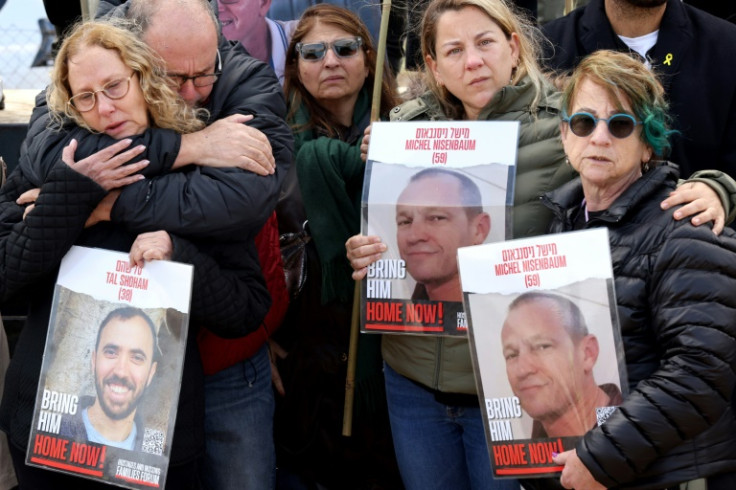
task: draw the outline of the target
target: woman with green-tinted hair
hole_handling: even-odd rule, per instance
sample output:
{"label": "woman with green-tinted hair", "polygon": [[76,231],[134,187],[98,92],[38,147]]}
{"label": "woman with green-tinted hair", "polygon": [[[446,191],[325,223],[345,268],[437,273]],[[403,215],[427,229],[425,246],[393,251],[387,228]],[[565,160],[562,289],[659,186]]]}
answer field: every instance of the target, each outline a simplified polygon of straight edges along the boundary
{"label": "woman with green-tinted hair", "polygon": [[736,303],[736,235],[728,227],[719,238],[708,225],[696,226],[671,219],[676,208],[663,212],[659,205],[677,185],[678,167],[660,160],[669,148],[667,106],[661,86],[652,72],[627,54],[600,50],[582,61],[573,74],[563,94],[561,136],[566,155],[580,177],[545,196],[543,202],[555,213],[550,232],[608,227],[621,333],[624,345],[630,393],[606,422],[588,432],[572,450],[556,456],[555,462],[564,466],[560,482],[563,487],[591,490],[606,488],[667,488],[698,478],[706,478],[708,490],[736,488],[736,419],[731,402],[736,384],[736,324],[733,320]]}
{"label": "woman with green-tinted hair", "polygon": [[[640,138],[660,160],[665,157],[671,146],[668,138],[676,132],[669,129],[670,119],[663,87],[650,72],[640,72],[638,63],[627,55],[621,56],[611,51],[600,51],[583,60],[563,91],[561,103],[564,121],[569,124],[570,114],[581,84],[585,81],[597,83],[616,107],[619,112],[623,110],[622,97],[629,100],[635,118],[642,127]],[[629,127],[631,120],[625,118],[614,120],[614,125]],[[591,125],[592,119],[583,117],[575,119],[579,123]]]}

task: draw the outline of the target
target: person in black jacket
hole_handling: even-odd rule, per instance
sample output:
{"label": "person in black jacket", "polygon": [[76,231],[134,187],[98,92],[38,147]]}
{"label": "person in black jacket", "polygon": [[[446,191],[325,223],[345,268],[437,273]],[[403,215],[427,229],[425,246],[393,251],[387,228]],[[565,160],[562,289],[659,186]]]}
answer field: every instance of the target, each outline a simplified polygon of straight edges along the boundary
{"label": "person in black jacket", "polygon": [[[185,180],[172,180],[168,175],[161,179],[159,190],[163,199],[155,206],[147,206],[143,222],[154,220],[164,208],[169,219],[176,220],[182,215],[187,222],[181,232],[188,235],[196,232],[203,246],[211,246],[215,256],[260,267],[253,244],[248,243],[244,253],[243,247],[232,243],[233,237],[247,241],[260,230],[276,204],[281,184],[292,159],[293,136],[285,120],[286,108],[284,97],[275,74],[267,64],[247,55],[239,43],[230,43],[220,36],[219,49],[217,45],[214,12],[205,0],[132,0],[115,9],[110,15],[124,15],[142,25],[142,37],[165,61],[169,76],[176,80],[180,94],[189,104],[205,108],[210,112],[207,130],[219,130],[220,137],[194,138],[201,151],[193,161],[217,165],[243,166],[250,171],[196,166],[192,169]],[[270,366],[267,349],[263,349],[226,372],[221,371],[216,379],[206,377],[205,434],[209,439],[201,472],[205,486],[211,477],[233,474],[222,467],[251,468],[259,465],[261,470],[249,472],[254,478],[275,471],[269,439],[273,408],[268,408],[268,397],[272,395],[268,382]],[[223,429],[227,422],[219,413],[243,407],[252,398],[262,402],[250,412],[253,422],[246,426],[236,419],[229,428]],[[239,458],[222,458],[217,450],[230,454],[234,445],[244,441],[257,447],[261,457],[243,455]],[[127,204],[141,210],[138,201],[147,199],[148,192],[142,186]],[[252,114],[254,118],[245,125],[231,121],[232,115]],[[222,395],[222,388],[243,387],[237,399]],[[121,204],[119,200],[115,204],[113,220],[129,220],[130,214],[116,213]],[[213,69],[220,74],[214,84],[206,84],[204,76],[213,73]],[[180,154],[188,155],[188,135],[184,135]],[[101,3],[101,11],[120,1],[110,1]],[[243,312],[246,318],[255,319],[249,312]],[[224,439],[217,436],[224,432],[229,435]],[[189,223],[189,212],[196,223]],[[196,16],[191,15],[194,9],[201,13]],[[226,337],[208,329],[208,333]],[[183,216],[178,206],[185,206]]]}
{"label": "person in black jacket", "polygon": [[[257,113],[258,125],[271,139],[277,163],[275,174],[260,176],[234,168],[210,168],[185,166],[179,171],[160,174],[192,160],[206,163],[204,156],[235,167],[239,162],[228,162],[223,153],[229,148],[203,148],[214,154],[185,153],[184,137],[164,128],[152,129],[130,139],[145,146],[149,163],[146,169],[147,179],[125,186],[118,195],[107,221],[82,229],[90,214],[109,195],[107,190],[128,182],[107,176],[104,187],[78,172],[107,165],[115,168],[142,151],[135,143],[132,151],[114,156],[131,142],[123,141],[110,146],[111,139],[67,124],[61,132],[56,128],[47,128],[48,116],[39,98],[24,147],[25,162],[3,189],[2,200],[3,292],[8,295],[26,285],[33,287],[28,322],[19,341],[0,419],[3,429],[9,433],[14,453],[21,458],[28,439],[28,427],[48,319],[50,292],[58,262],[73,242],[120,250],[130,250],[134,262],[148,259],[140,238],[158,234],[152,247],[158,255],[162,239],[170,258],[196,265],[192,304],[192,326],[206,325],[225,338],[242,335],[258,326],[269,304],[252,239],[275,203],[278,186],[291,158],[291,134],[282,118],[285,108],[278,84],[266,65],[257,62],[225,42],[218,47],[217,25],[210,11],[193,1],[177,7],[204,32],[212,25],[211,40],[211,60],[221,60],[221,71],[204,102],[212,119],[233,114],[227,121],[219,121],[199,133],[199,138],[219,133],[230,149],[240,147],[226,136],[238,137],[245,106]],[[189,335],[168,483],[171,488],[196,487],[196,461],[204,451],[202,376],[194,335]],[[24,219],[15,199],[26,189],[37,186],[42,187],[34,208]],[[74,169],[61,160],[61,150],[73,137],[77,142]],[[54,252],[34,256],[33,246]],[[240,160],[241,167],[254,163],[252,159]],[[28,276],[29,260],[33,265],[34,276]],[[184,83],[191,89],[193,72]],[[43,226],[61,220],[64,226]],[[71,161],[68,148],[63,157]],[[134,244],[135,234],[141,234]]]}
{"label": "person in black jacket", "polygon": [[[102,0],[98,16],[127,17],[142,28],[141,36],[164,61],[169,77],[176,80],[180,96],[189,104],[209,111],[204,130],[174,138],[167,149],[179,160],[203,164],[178,173],[153,179],[145,185],[127,186],[115,202],[111,214],[112,221],[135,227],[149,227],[162,214],[173,220],[178,229],[204,237],[229,240],[233,234],[260,229],[275,207],[281,183],[292,160],[293,137],[285,120],[286,104],[278,82],[269,66],[247,55],[240,45],[228,41],[219,34],[219,24],[207,0],[132,0],[126,3],[119,0]],[[246,126],[237,115],[253,115]],[[199,76],[213,74],[219,72],[209,82]],[[153,198],[157,205],[140,206],[141,202],[149,203]],[[233,167],[250,170],[245,172]]]}
{"label": "person in black jacket", "polygon": [[542,31],[551,43],[547,44],[543,59],[549,68],[563,72],[570,72],[583,57],[599,49],[638,52],[661,78],[669,102],[674,128],[680,133],[673,137],[671,159],[679,164],[682,175],[691,175],[694,171],[710,168],[720,170],[736,178],[736,97],[736,74],[728,61],[736,57],[736,26],[677,0],[591,0],[589,4],[545,25]]}
{"label": "person in black jacket", "polygon": [[736,234],[729,228],[718,238],[708,226],[695,227],[686,222],[671,220],[672,210],[662,212],[658,203],[677,185],[677,168],[667,163],[657,165],[657,158],[666,153],[670,133],[663,88],[645,65],[625,54],[602,50],[589,56],[577,67],[563,95],[561,135],[566,154],[581,177],[546,195],[544,202],[555,212],[551,232],[598,227],[608,228],[621,333],[623,339],[630,392],[618,409],[601,425],[589,431],[572,450],[554,457],[555,462],[564,466],[560,481],[563,487],[591,490],[606,488],[665,488],[695,479],[706,478],[708,490],[736,489],[736,419],[732,404],[736,382],[736,325],[733,314],[736,303]]}

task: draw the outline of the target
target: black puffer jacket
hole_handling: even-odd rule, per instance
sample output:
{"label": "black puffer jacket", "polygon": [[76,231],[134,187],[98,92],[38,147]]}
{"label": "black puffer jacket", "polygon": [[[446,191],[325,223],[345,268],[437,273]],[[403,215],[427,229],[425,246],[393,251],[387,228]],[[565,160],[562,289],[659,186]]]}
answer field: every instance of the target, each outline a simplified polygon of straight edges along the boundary
{"label": "black puffer jacket", "polygon": [[[664,213],[658,205],[677,184],[677,168],[664,164],[652,170],[632,184],[602,215],[587,222],[587,228],[606,226],[609,231],[617,301],[631,392],[619,409],[602,426],[587,433],[576,447],[578,455],[597,481],[610,488],[663,488],[670,484],[736,470],[736,424],[732,402],[736,380],[736,239],[729,228],[717,238],[707,226],[693,227],[686,221],[673,221],[672,210]],[[545,196],[544,203],[556,213],[551,232],[572,230],[583,196],[580,180],[576,180]]]}
{"label": "black puffer jacket", "polygon": [[[11,365],[0,414],[0,426],[19,450],[26,447],[47,325],[53,283],[60,260],[73,243],[128,252],[137,233],[162,229],[169,231],[175,246],[173,260],[195,264],[195,275],[190,324],[204,325],[222,337],[240,336],[258,327],[270,304],[252,239],[274,208],[281,180],[291,163],[292,135],[283,118],[286,111],[283,96],[273,73],[264,64],[246,55],[240,47],[222,43],[223,74],[215,85],[207,107],[213,120],[235,113],[257,113],[253,123],[270,138],[277,164],[276,176],[262,177],[240,170],[186,167],[180,171],[158,176],[153,175],[170,169],[179,149],[181,137],[168,130],[153,129],[134,139],[148,148],[145,157],[153,163],[145,170],[150,178],[125,188],[113,208],[112,221],[84,230],[85,220],[106,193],[95,183],[77,173],[60,161],[61,150],[72,136],[79,141],[76,160],[110,144],[110,138],[70,127],[66,133],[46,128],[47,114],[41,103],[34,112],[19,167],[0,192],[0,290],[5,297],[17,293],[31,297],[31,308]],[[188,461],[203,450],[203,380],[194,334],[190,332],[171,459],[172,465]],[[13,202],[21,192],[40,185],[42,190],[33,212],[23,222],[22,209]]]}
{"label": "black puffer jacket", "polygon": [[[9,435],[11,443],[22,451],[26,447],[45,344],[54,284],[61,259],[73,244],[128,252],[136,235],[108,222],[85,229],[84,224],[91,212],[106,194],[105,190],[90,179],[76,172],[60,160],[49,158],[46,175],[38,168],[36,173],[44,177],[42,182],[30,181],[23,171],[23,164],[30,163],[25,158],[0,191],[0,289],[6,299],[16,294],[23,294],[30,300],[28,315],[8,370],[0,413],[0,427]],[[185,239],[172,235],[174,247],[173,260],[194,264],[195,275],[192,310],[191,323],[206,321],[228,330],[238,323],[242,331],[247,331],[238,307],[223,311],[219,302],[223,300],[236,304],[242,301],[235,292],[248,291],[232,271],[223,271],[214,260]],[[192,459],[202,450],[203,434],[200,429],[202,417],[201,369],[196,348],[195,335],[190,334],[188,344],[171,458],[172,464]],[[40,186],[41,192],[33,210],[22,220],[23,208],[15,204],[15,200],[24,190]],[[80,147],[83,153],[91,152],[89,141]],[[256,292],[245,297],[259,296]]]}

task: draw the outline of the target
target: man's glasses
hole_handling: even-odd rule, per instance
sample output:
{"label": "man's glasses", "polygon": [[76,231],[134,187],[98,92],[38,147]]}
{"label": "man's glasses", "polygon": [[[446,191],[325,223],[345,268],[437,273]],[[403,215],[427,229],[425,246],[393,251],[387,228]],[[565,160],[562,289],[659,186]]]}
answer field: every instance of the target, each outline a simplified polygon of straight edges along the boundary
{"label": "man's glasses", "polygon": [[599,121],[605,121],[611,135],[619,139],[627,138],[641,122],[636,120],[633,116],[623,113],[614,114],[608,118],[597,118],[591,114],[586,112],[577,112],[568,117],[563,117],[562,120],[568,123],[572,133],[579,137],[587,137],[593,133]]}
{"label": "man's glasses", "polygon": [[232,4],[236,4],[240,2],[242,0],[218,0],[220,3],[228,5]]}
{"label": "man's glasses", "polygon": [[175,74],[168,74],[167,76],[174,87],[181,88],[188,80],[192,80],[194,87],[205,87],[214,84],[221,74],[222,69],[221,56],[218,49],[217,51],[216,64],[216,68],[214,73],[191,76]]}
{"label": "man's glasses", "polygon": [[324,42],[312,43],[306,44],[301,42],[296,44],[296,50],[304,61],[316,62],[322,60],[325,56],[328,49],[331,48],[338,57],[345,58],[355,56],[358,52],[362,44],[362,37],[356,37],[336,40],[330,43]]}
{"label": "man's glasses", "polygon": [[107,83],[99,90],[88,92],[83,92],[73,96],[69,99],[68,104],[81,113],[90,111],[95,107],[97,100],[97,94],[100,92],[104,93],[107,98],[114,100],[121,99],[128,93],[131,79],[135,73],[128,77],[113,80]]}

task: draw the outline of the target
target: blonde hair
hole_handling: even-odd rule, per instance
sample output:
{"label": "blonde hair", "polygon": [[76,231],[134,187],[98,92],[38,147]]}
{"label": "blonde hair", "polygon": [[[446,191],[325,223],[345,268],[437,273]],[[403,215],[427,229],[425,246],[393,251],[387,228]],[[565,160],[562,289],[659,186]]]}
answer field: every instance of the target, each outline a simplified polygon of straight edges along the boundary
{"label": "blonde hair", "polygon": [[[525,77],[529,77],[536,93],[531,106],[536,105],[541,99],[544,87],[548,84],[537,62],[540,51],[539,43],[540,35],[531,22],[523,15],[517,12],[503,0],[432,0],[426,8],[421,24],[421,47],[423,58],[430,57],[436,61],[437,25],[441,16],[448,11],[457,11],[469,7],[474,7],[485,13],[501,30],[508,40],[514,32],[519,37],[519,58],[517,67],[513,70],[510,85],[515,85]],[[464,116],[464,109],[461,101],[443,86],[439,85],[425,63],[424,76],[426,84],[440,102],[446,115],[452,119],[458,119]]]}
{"label": "blonde hair", "polygon": [[93,131],[86,123],[81,114],[69,103],[72,93],[69,83],[69,64],[71,57],[84,55],[85,48],[96,46],[116,52],[125,65],[132,69],[138,76],[138,80],[152,125],[159,128],[170,129],[180,133],[190,133],[201,129],[206,125],[199,117],[206,117],[207,110],[189,108],[167,81],[164,63],[144,42],[129,29],[130,23],[120,19],[110,19],[106,21],[94,21],[77,24],[65,39],[58,53],[51,75],[51,84],[47,90],[47,102],[52,116],[58,122],[62,122],[64,115],[70,118],[79,126]]}

